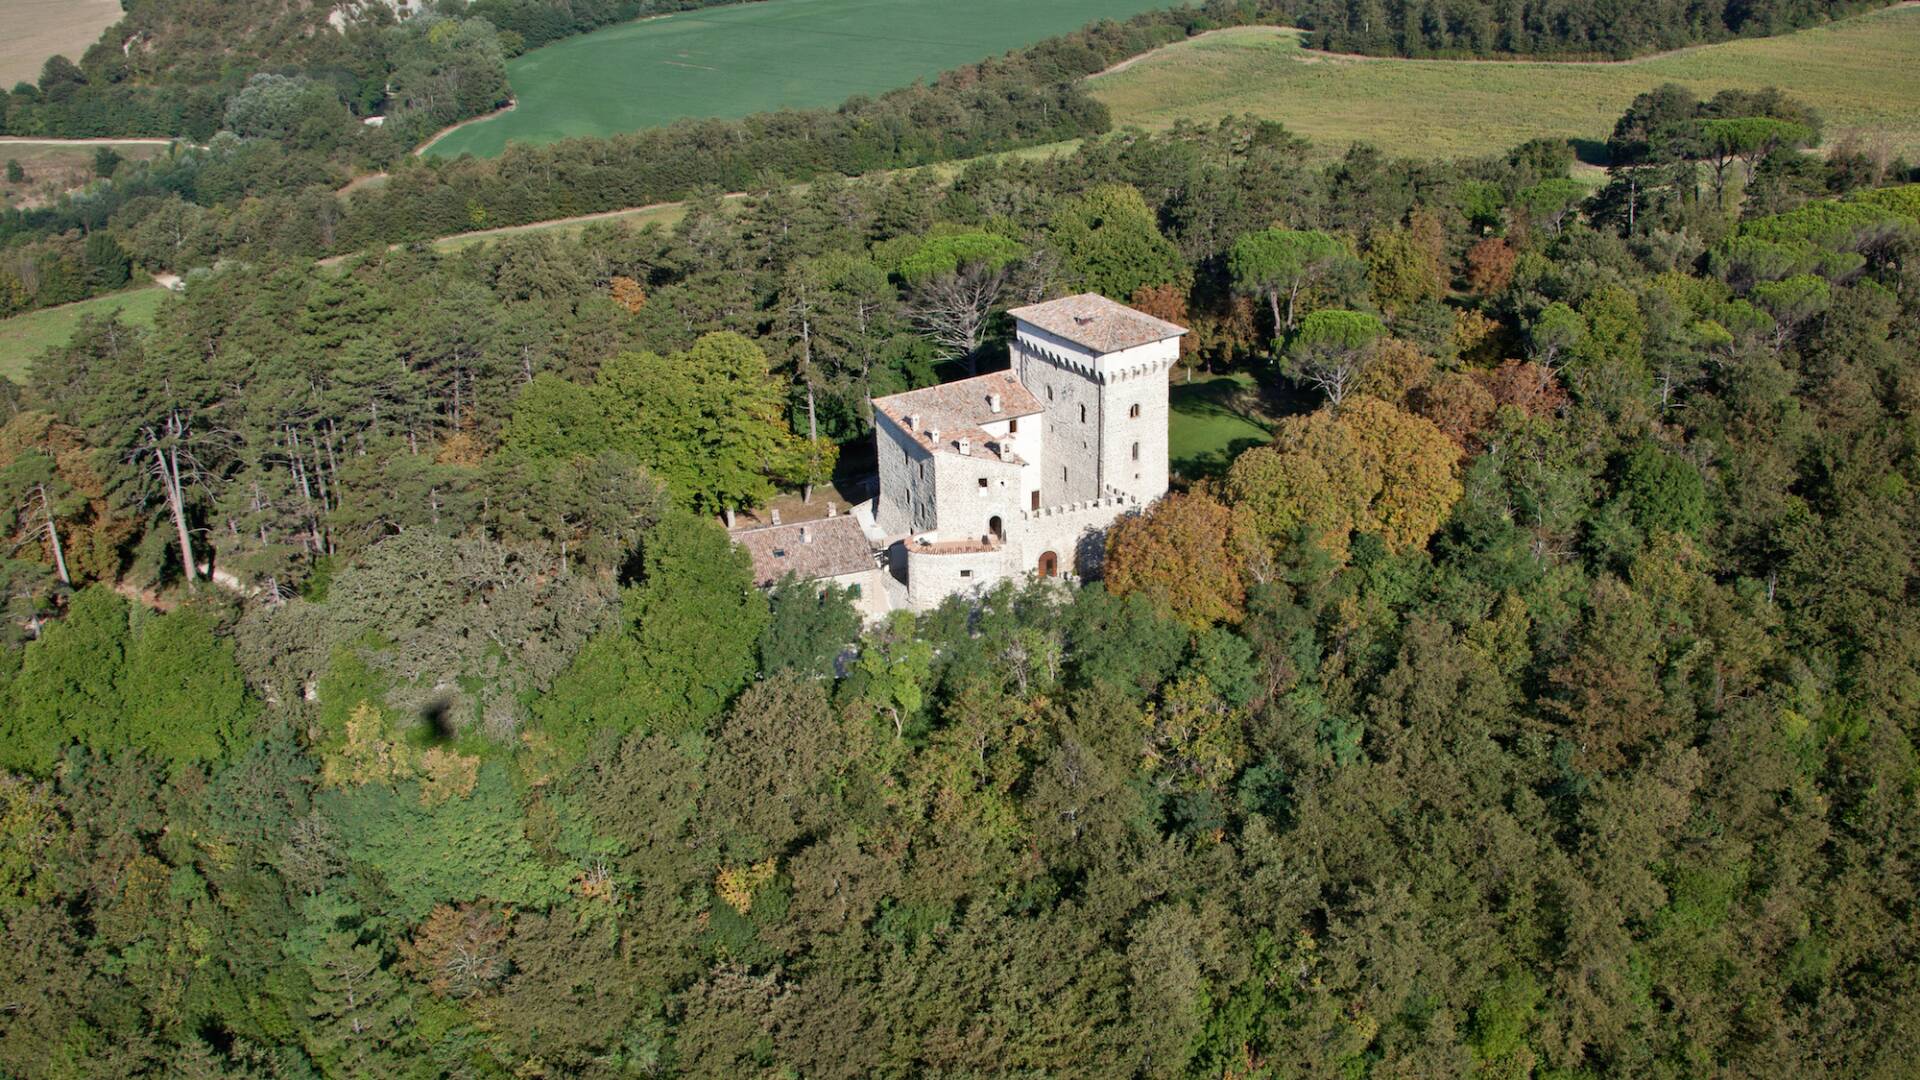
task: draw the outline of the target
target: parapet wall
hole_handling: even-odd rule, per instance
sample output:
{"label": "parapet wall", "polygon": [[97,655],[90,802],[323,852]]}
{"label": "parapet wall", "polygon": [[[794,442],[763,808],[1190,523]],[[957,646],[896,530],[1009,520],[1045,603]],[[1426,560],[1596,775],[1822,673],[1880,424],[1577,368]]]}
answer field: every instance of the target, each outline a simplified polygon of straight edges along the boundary
{"label": "parapet wall", "polygon": [[1012,564],[1012,549],[1006,546],[964,545],[947,545],[927,550],[910,541],[905,545],[908,603],[915,610],[930,610],[952,595],[964,595],[991,586],[1018,570]]}
{"label": "parapet wall", "polygon": [[1104,497],[1023,512],[1017,526],[1016,538],[1022,551],[1022,572],[1035,570],[1044,551],[1054,551],[1060,573],[1072,573],[1084,578],[1098,576],[1104,555],[1106,531],[1116,519],[1140,510],[1141,503],[1134,497],[1110,490]]}

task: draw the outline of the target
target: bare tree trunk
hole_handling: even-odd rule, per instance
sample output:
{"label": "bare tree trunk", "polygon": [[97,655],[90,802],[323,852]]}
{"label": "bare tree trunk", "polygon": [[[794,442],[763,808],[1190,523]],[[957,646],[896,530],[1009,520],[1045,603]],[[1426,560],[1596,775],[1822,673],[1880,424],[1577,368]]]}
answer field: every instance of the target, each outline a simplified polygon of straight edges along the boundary
{"label": "bare tree trunk", "polygon": [[41,500],[46,529],[55,562],[58,577],[63,585],[71,586],[71,581],[58,528],[51,507],[44,483],[37,486],[37,492]]}
{"label": "bare tree trunk", "polygon": [[176,529],[178,546],[185,573],[189,583],[198,579],[198,570],[188,525],[185,515],[183,491],[179,482],[177,449],[170,452],[160,447],[158,439],[149,432],[151,450],[156,478],[160,481],[169,512]]}
{"label": "bare tree trunk", "polygon": [[[808,424],[809,454],[811,455],[818,441],[815,391],[812,376],[813,360],[811,346],[811,327],[809,319],[803,318],[800,323],[802,339],[802,361],[801,376],[805,387]],[[813,491],[813,478],[810,470],[807,480],[803,486],[803,503],[810,504]]]}

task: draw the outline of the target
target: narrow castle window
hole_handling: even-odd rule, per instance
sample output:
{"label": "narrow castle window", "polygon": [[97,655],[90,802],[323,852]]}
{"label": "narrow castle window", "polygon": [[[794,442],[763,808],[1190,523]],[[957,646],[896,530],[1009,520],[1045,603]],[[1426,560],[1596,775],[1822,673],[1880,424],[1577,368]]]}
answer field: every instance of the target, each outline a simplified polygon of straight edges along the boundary
{"label": "narrow castle window", "polygon": [[1087,409],[1085,404],[1080,405],[1080,422],[1085,423],[1087,419]]}
{"label": "narrow castle window", "polygon": [[1137,403],[1130,406],[1129,413],[1129,418],[1139,418],[1141,414],[1141,406]]}
{"label": "narrow castle window", "polygon": [[1008,434],[1016,434],[1018,431],[1018,420],[1017,418],[1008,420]]}
{"label": "narrow castle window", "polygon": [[1140,461],[1140,443],[1136,441],[1132,444],[1131,451],[1132,460],[1136,461]]}
{"label": "narrow castle window", "polygon": [[1054,401],[1054,390],[1052,386],[1048,386],[1046,390],[1048,402]]}

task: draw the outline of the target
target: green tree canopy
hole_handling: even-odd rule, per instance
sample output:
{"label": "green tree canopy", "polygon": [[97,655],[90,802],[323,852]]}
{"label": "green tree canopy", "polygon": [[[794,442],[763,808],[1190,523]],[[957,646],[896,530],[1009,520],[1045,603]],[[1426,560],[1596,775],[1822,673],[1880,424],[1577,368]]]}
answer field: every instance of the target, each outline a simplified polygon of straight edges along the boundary
{"label": "green tree canopy", "polygon": [[[1272,228],[1239,237],[1229,251],[1228,266],[1236,288],[1243,292],[1267,298],[1277,333],[1295,328],[1297,303],[1304,290],[1358,264],[1347,244],[1321,231]],[[1286,300],[1283,318],[1281,297]]]}
{"label": "green tree canopy", "polygon": [[666,484],[681,504],[705,513],[760,505],[774,494],[774,481],[795,478],[807,468],[806,442],[795,435],[786,418],[786,392],[782,381],[774,377],[762,349],[738,333],[724,332],[702,336],[688,351],[666,355],[630,352],[616,355],[602,367],[595,389],[612,424],[615,439]]}
{"label": "green tree canopy", "polygon": [[1140,288],[1171,284],[1184,288],[1191,282],[1191,271],[1175,246],[1160,233],[1152,211],[1136,189],[1125,185],[1104,185],[1065,203],[1049,235],[1064,261],[1063,272],[1076,289],[1096,292],[1125,303]]}

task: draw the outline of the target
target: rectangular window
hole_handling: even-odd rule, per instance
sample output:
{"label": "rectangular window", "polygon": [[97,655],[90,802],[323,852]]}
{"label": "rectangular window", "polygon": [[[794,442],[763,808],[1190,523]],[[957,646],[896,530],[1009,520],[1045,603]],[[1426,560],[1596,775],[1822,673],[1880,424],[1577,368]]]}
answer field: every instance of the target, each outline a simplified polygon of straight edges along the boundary
{"label": "rectangular window", "polygon": [[983,489],[989,486],[988,478],[982,476],[978,481],[978,486]]}
{"label": "rectangular window", "polygon": [[863,596],[861,583],[852,583],[848,588],[848,594],[850,598],[857,600]]}
{"label": "rectangular window", "polygon": [[962,569],[958,575],[962,578],[971,578],[973,574],[973,571],[969,569]]}
{"label": "rectangular window", "polygon": [[1008,430],[1009,434],[1016,434],[1018,431],[1018,422],[1017,418],[1011,418],[1008,423]]}
{"label": "rectangular window", "polygon": [[1067,480],[1068,476],[1068,470],[1066,466],[1062,466],[1062,479],[1063,481]]}
{"label": "rectangular window", "polygon": [[1040,500],[1041,496],[1039,491],[1036,490],[1031,493],[1031,510],[1037,511],[1040,507]]}

